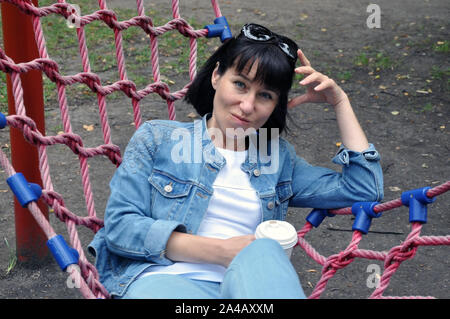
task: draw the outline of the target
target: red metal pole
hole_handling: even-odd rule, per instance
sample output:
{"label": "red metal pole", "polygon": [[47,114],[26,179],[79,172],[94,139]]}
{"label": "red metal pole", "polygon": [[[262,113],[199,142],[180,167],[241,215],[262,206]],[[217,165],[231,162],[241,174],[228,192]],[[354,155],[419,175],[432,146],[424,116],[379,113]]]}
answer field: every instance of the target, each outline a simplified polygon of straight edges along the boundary
{"label": "red metal pole", "polygon": [[[3,2],[1,4],[3,33],[5,52],[16,63],[27,62],[39,57],[38,49],[35,40],[31,17],[23,13],[14,5]],[[40,262],[49,254],[46,245],[47,238],[27,209],[22,207],[15,198],[14,202],[15,212],[16,242],[16,251],[19,262]],[[26,142],[21,131],[10,127],[11,155],[12,164],[16,171],[23,173],[28,181],[42,185],[39,169],[37,148]],[[40,132],[45,135],[45,125],[43,95],[42,72],[34,70],[21,74],[21,79],[27,116],[35,121]],[[15,106],[10,76],[8,74],[7,79],[8,105],[9,114],[15,114]],[[41,200],[38,205],[48,220],[48,208]],[[38,7],[38,0],[33,0],[34,5]]]}

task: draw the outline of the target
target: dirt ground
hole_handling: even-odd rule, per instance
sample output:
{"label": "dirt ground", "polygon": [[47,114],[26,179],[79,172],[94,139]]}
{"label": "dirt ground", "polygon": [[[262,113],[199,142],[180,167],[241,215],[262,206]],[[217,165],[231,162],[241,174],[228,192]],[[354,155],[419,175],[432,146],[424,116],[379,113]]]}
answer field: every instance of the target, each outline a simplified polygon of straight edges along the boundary
{"label": "dirt ground", "polygon": [[[375,1],[381,10],[380,28],[368,28],[367,19],[374,12],[367,12],[370,1],[350,0],[285,0],[276,2],[267,0],[248,0],[246,1],[220,1],[220,6],[234,33],[246,22],[260,23],[277,32],[295,39],[315,68],[335,79],[350,96],[354,109],[371,143],[375,144],[381,155],[386,195],[382,202],[398,198],[403,191],[426,186],[437,186],[450,179],[450,139],[449,78],[450,63],[448,48],[450,3],[446,0]],[[0,298],[23,299],[83,298],[78,290],[66,287],[67,277],[50,257],[39,264],[19,263],[10,272],[6,272],[15,240],[12,194],[4,181],[6,174],[0,173]],[[415,258],[404,262],[394,276],[384,295],[403,296],[417,295],[450,298],[450,250],[448,246],[419,247]],[[334,113],[328,105],[299,106],[291,111],[290,133],[285,137],[295,145],[298,154],[313,164],[340,169],[330,161],[337,149],[336,143],[340,142]],[[64,146],[48,147],[51,175],[56,191],[63,195],[67,208],[80,215],[86,215],[76,157]],[[403,207],[385,213],[373,221],[371,230],[361,241],[359,248],[386,251],[402,243],[410,232],[407,207]],[[381,262],[358,259],[330,279],[322,298],[343,299],[369,297],[374,288],[368,287],[367,280],[371,274],[369,264],[383,266]],[[351,239],[353,218],[349,216],[337,216],[325,220],[320,227],[307,234],[306,238],[324,257],[344,250]],[[73,130],[83,138],[85,146],[91,147],[102,144],[101,129],[98,118],[97,101],[94,95],[69,100]],[[108,112],[113,142],[123,150],[133,131],[131,101],[123,95],[115,99],[108,99]],[[98,216],[102,217],[108,193],[108,182],[115,168],[104,157],[88,160]],[[429,206],[428,222],[423,228],[423,235],[449,235],[450,223],[448,212],[450,196],[447,192]],[[307,256],[301,249],[297,247],[292,258],[306,294],[310,294],[321,275],[321,267]],[[209,0],[181,1],[180,15],[187,20],[193,18],[206,25],[212,23],[214,15]],[[158,96],[149,96],[141,102],[144,119],[168,118],[166,103]],[[60,124],[57,102],[46,106],[47,135],[55,135]],[[302,227],[310,210],[290,208],[288,219],[298,230]],[[145,6],[167,13],[167,20],[171,19],[170,1],[145,1]],[[178,121],[190,121],[191,107],[179,100],[176,104]],[[171,74],[174,83],[171,89],[178,89],[188,81],[188,74]],[[68,238],[65,226],[51,214],[49,219],[57,232]],[[135,1],[107,1],[109,8],[124,7],[135,7]],[[0,145],[8,153],[9,130],[0,130]],[[92,232],[81,227],[79,233],[85,248],[93,236]],[[65,70],[71,75],[81,71],[81,64],[69,63]],[[99,74],[103,80],[117,81],[116,73]],[[220,44],[218,39],[211,39],[211,48]],[[301,93],[302,89],[296,86],[292,95]],[[85,130],[82,125],[93,125],[93,130]],[[10,250],[5,243],[5,237],[10,245]],[[142,72],[152,73],[143,67]]]}

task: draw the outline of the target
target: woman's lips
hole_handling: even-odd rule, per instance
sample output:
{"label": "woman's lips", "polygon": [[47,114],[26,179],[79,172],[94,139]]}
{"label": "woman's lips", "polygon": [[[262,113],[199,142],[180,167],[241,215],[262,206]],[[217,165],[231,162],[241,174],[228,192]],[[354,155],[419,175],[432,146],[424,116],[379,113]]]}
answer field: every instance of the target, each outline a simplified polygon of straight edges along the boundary
{"label": "woman's lips", "polygon": [[231,114],[234,120],[241,124],[246,124],[250,123],[250,121],[235,114]]}

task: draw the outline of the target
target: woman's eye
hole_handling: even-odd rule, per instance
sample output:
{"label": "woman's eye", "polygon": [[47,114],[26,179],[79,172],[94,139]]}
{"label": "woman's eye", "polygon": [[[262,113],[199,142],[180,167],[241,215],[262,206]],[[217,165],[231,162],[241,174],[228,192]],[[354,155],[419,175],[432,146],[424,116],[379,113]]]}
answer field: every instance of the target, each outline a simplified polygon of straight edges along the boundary
{"label": "woman's eye", "polygon": [[272,99],[272,95],[271,94],[266,92],[262,92],[261,94],[260,92],[260,96],[264,99],[270,100]]}
{"label": "woman's eye", "polygon": [[241,88],[239,89],[244,89],[245,87],[245,83],[244,83],[240,81],[235,81],[234,83],[236,87]]}

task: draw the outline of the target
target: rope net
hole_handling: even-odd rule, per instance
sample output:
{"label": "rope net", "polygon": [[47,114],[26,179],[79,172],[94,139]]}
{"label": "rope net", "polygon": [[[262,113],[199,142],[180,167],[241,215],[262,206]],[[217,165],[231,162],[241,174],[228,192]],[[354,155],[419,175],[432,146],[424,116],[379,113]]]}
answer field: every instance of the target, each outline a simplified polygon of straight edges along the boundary
{"label": "rope net", "polygon": [[[78,24],[76,31],[83,72],[69,76],[64,76],[60,73],[58,63],[49,57],[40,18],[53,14],[60,15],[67,19],[73,13],[72,6],[64,1],[59,1],[49,6],[37,7],[27,0],[0,0],[12,4],[31,17],[35,38],[40,57],[24,63],[15,63],[0,46],[0,71],[10,74],[16,111],[16,115],[6,116],[7,125],[22,131],[25,139],[38,149],[39,167],[43,185],[41,199],[48,205],[59,219],[66,224],[71,246],[79,253],[78,268],[73,264],[68,266],[66,270],[75,281],[80,284],[80,291],[85,298],[109,298],[109,294],[99,281],[98,271],[86,258],[76,227],[83,226],[95,233],[103,226],[103,221],[96,213],[89,173],[88,159],[98,156],[105,156],[115,166],[120,165],[122,159],[119,147],[112,142],[105,97],[120,90],[131,100],[135,128],[140,127],[142,120],[140,102],[150,94],[157,94],[167,103],[169,119],[174,120],[176,116],[174,102],[184,97],[190,82],[179,91],[171,92],[168,85],[162,81],[159,66],[158,37],[170,31],[177,31],[189,40],[189,76],[191,81],[196,76],[197,46],[197,39],[208,35],[208,29],[196,30],[180,16],[179,1],[172,0],[172,19],[162,26],[155,26],[151,18],[145,14],[143,0],[136,0],[138,15],[126,21],[118,21],[115,11],[107,8],[106,0],[98,0],[99,10],[87,15],[76,16]],[[305,235],[313,229],[314,225],[307,221],[302,229],[298,231],[298,245],[314,260],[323,267],[321,277],[309,298],[319,298],[326,288],[328,280],[332,278],[338,270],[347,266],[356,258],[360,258],[384,261],[384,271],[381,277],[379,286],[374,291],[370,298],[431,298],[429,297],[387,297],[382,294],[388,286],[391,278],[403,261],[413,258],[419,246],[440,245],[450,245],[450,236],[421,236],[422,223],[413,221],[412,230],[403,243],[386,252],[358,249],[363,233],[355,229],[350,243],[345,250],[328,257],[322,256],[305,240]],[[57,96],[64,133],[55,135],[42,135],[33,120],[26,115],[20,75],[32,70],[39,70],[49,79],[56,84]],[[65,145],[78,157],[83,190],[88,215],[84,217],[78,215],[67,208],[62,195],[55,191],[50,174],[47,153],[47,147],[58,144]],[[91,148],[84,147],[82,138],[72,130],[66,94],[66,87],[78,83],[87,86],[97,97],[104,144]],[[104,22],[114,33],[116,59],[120,80],[108,85],[103,85],[99,76],[91,71],[85,32],[85,26],[95,21]],[[125,64],[122,33],[132,26],[141,28],[149,37],[151,53],[150,60],[152,68],[153,81],[141,90],[137,90],[134,82],[128,79]],[[57,235],[49,222],[41,212],[36,202],[32,201],[27,207],[49,240]],[[374,209],[375,214],[403,206],[401,199],[376,205]],[[9,177],[16,173],[5,153],[0,148],[0,163]],[[427,196],[432,198],[450,190],[450,181],[428,190]],[[351,208],[328,211],[335,215],[345,215],[352,214]],[[222,16],[217,1],[211,0],[213,12],[216,17]]]}

